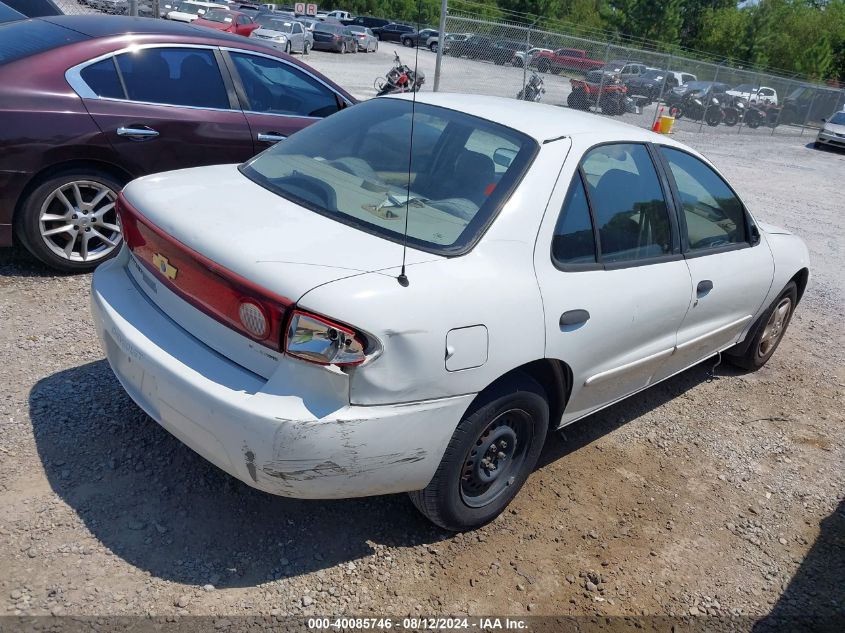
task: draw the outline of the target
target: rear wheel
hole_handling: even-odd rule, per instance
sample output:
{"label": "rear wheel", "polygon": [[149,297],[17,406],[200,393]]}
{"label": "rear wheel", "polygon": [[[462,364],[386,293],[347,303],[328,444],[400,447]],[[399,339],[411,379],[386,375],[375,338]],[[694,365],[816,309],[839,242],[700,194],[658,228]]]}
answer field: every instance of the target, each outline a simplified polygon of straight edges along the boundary
{"label": "rear wheel", "polygon": [[723,123],[727,126],[732,127],[738,122],[739,118],[737,111],[733,109],[727,109],[724,113]]}
{"label": "rear wheel", "polygon": [[305,55],[309,55],[311,48],[310,44],[306,42],[304,46],[303,53]]}
{"label": "rear wheel", "polygon": [[344,42],[342,42],[340,49],[340,54],[345,54],[347,51],[346,43]]}
{"label": "rear wheel", "polygon": [[755,324],[751,331],[754,335],[750,343],[744,351],[725,351],[725,357],[733,364],[747,370],[756,370],[762,367],[771,357],[779,345],[789,325],[798,297],[796,282],[790,281],[782,292]]}
{"label": "rear wheel", "polygon": [[437,42],[432,42],[429,46],[429,48],[431,52],[436,54],[438,49],[438,45]]}
{"label": "rear wheel", "polygon": [[456,428],[434,477],[425,489],[410,494],[413,504],[431,521],[447,530],[460,531],[477,528],[495,519],[512,500],[535,467],[547,433],[549,418],[549,411],[546,395],[541,386],[528,375],[520,372],[484,391]]}
{"label": "rear wheel", "polygon": [[402,43],[404,46],[408,47],[412,47],[412,40],[408,38],[403,38]]}
{"label": "rear wheel", "polygon": [[571,108],[582,110],[589,110],[589,101],[583,91],[578,90],[570,93],[567,98],[567,106]]}
{"label": "rear wheel", "polygon": [[48,266],[66,272],[88,272],[116,253],[121,241],[121,230],[114,204],[123,185],[110,175],[92,168],[65,172],[54,176],[43,182],[28,196],[16,218],[16,232],[29,251]]}
{"label": "rear wheel", "polygon": [[721,109],[717,106],[711,106],[706,110],[704,119],[708,126],[714,127],[719,125],[722,119],[722,114]]}

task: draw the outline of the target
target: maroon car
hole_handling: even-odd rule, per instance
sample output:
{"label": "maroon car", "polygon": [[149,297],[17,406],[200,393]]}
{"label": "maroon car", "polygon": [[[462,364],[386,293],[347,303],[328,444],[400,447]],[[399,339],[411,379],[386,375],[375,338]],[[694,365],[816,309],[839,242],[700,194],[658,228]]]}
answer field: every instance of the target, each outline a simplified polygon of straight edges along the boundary
{"label": "maroon car", "polygon": [[115,252],[122,237],[113,204],[118,191],[132,178],[151,173],[199,165],[242,162],[263,149],[321,118],[355,103],[353,96],[306,65],[281,52],[244,38],[175,22],[140,18],[87,15],[41,18],[0,25],[0,246],[11,246],[15,237],[43,262],[63,271],[88,271]]}

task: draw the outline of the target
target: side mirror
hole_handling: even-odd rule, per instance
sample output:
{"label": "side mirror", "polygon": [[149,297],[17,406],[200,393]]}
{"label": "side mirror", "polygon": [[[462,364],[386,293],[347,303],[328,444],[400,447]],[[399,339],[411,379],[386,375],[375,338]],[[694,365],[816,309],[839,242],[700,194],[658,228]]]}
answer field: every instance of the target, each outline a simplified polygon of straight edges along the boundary
{"label": "side mirror", "polygon": [[498,148],[493,155],[493,162],[498,165],[507,168],[509,167],[516,156],[518,152],[505,148]]}

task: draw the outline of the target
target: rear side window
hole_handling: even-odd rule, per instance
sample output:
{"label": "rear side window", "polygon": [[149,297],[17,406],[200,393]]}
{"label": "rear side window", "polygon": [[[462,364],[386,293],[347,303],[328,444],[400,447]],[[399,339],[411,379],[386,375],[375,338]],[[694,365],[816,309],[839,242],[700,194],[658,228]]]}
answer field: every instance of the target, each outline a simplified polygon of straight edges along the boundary
{"label": "rear side window", "polygon": [[232,52],[231,55],[249,101],[249,110],[255,112],[285,115],[315,117],[324,117],[338,111],[338,101],[334,92],[316,80],[289,65],[277,60],[258,56]]}
{"label": "rear side window", "polygon": [[648,259],[670,254],[672,247],[669,212],[659,180],[648,150],[644,145],[619,143],[599,146],[586,154],[581,166],[599,235],[601,260],[608,263]]}
{"label": "rear side window", "polygon": [[87,36],[41,20],[26,20],[28,21],[11,22],[0,25],[0,65],[41,53],[66,45],[86,40]]}
{"label": "rear side window", "polygon": [[88,66],[83,69],[80,74],[82,79],[97,96],[106,98],[125,99],[126,97],[123,89],[112,57],[110,57]]}
{"label": "rear side window", "polygon": [[682,205],[687,242],[691,251],[699,251],[727,246],[746,242],[745,221],[744,209],[742,203],[719,175],[703,162],[687,153],[663,146],[660,150],[665,157],[675,181]]}
{"label": "rear side window", "polygon": [[123,53],[116,58],[130,100],[160,104],[221,109],[226,109],[230,107],[227,93],[214,55],[211,50],[188,48],[149,48],[134,52]]}
{"label": "rear side window", "polygon": [[553,260],[561,265],[583,264],[596,263],[596,257],[594,235],[586,194],[580,172],[576,173],[568,192],[553,235],[552,250]]}

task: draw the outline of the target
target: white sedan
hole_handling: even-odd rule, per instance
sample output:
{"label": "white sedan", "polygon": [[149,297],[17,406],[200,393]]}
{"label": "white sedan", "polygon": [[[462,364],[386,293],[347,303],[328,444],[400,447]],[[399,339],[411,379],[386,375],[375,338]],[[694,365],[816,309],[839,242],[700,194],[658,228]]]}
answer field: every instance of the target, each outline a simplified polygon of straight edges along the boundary
{"label": "white sedan", "polygon": [[274,494],[305,498],[337,498],[409,491],[416,506],[436,524],[455,531],[476,527],[495,518],[518,492],[536,464],[549,428],[561,428],[721,352],[743,368],[759,369],[775,351],[809,279],[808,252],[798,236],[754,220],[738,196],[706,159],[677,142],[635,127],[558,107],[473,95],[418,93],[415,105],[405,96],[380,98],[350,107],[294,135],[244,164],[203,167],[147,176],[128,184],[118,201],[126,243],[119,256],[96,269],[91,308],[107,359],[126,391],[150,416],[199,454],[249,485]]}

